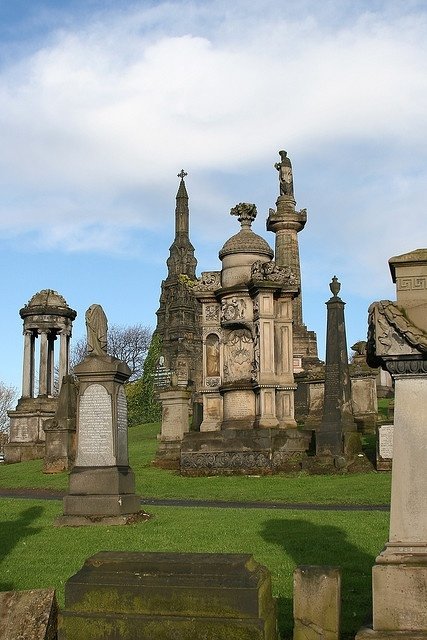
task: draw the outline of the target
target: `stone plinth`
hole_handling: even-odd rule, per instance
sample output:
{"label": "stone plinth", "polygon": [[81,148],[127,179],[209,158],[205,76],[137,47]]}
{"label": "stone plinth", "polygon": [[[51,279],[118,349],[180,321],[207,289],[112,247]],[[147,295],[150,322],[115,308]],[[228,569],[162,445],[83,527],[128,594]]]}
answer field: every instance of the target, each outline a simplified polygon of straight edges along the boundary
{"label": "stone plinth", "polygon": [[306,457],[311,437],[311,432],[294,429],[264,429],[229,429],[218,432],[196,433],[190,433],[185,436],[181,446],[181,474],[188,476],[231,475],[262,474],[296,471],[301,469],[302,462]]}
{"label": "stone plinth", "polygon": [[89,355],[82,363],[75,367],[75,374],[79,381],[77,404],[77,448],[76,463],[69,477],[69,493],[64,499],[64,516],[58,520],[58,524],[80,525],[85,523],[102,522],[103,517],[111,525],[117,517],[117,524],[125,523],[126,517],[140,512],[140,499],[135,494],[135,486],[134,475],[128,463],[127,422],[127,403],[123,385],[130,375],[130,370],[124,362],[110,356]]}
{"label": "stone plinth", "polygon": [[158,437],[159,443],[155,462],[156,466],[175,469],[179,468],[180,451],[180,445],[185,433],[189,432],[189,405],[191,393],[184,388],[174,387],[159,393],[159,397],[162,404],[162,418],[161,433]]}
{"label": "stone plinth", "polygon": [[58,611],[54,589],[40,589],[38,590],[0,592],[0,640],[57,640],[57,619]]}
{"label": "stone plinth", "polygon": [[294,572],[294,596],[293,603],[294,625],[293,640],[338,640],[340,633],[341,603],[341,572],[339,567],[319,566],[299,566]]}
{"label": "stone plinth", "polygon": [[169,640],[182,637],[187,640],[240,638],[238,640],[278,640],[276,605],[271,593],[271,580],[269,572],[249,555],[237,554],[190,554],[119,552],[101,552],[88,559],[82,569],[65,584],[65,609],[61,614],[58,640],[83,640],[130,638],[134,640]]}
{"label": "stone plinth", "polygon": [[35,459],[43,458],[45,451],[45,432],[44,428],[47,422],[54,417],[57,406],[57,398],[44,396],[35,398],[20,398],[17,405],[16,409],[8,412],[10,419],[10,438],[9,443],[4,446],[4,450],[6,462],[13,463]]}

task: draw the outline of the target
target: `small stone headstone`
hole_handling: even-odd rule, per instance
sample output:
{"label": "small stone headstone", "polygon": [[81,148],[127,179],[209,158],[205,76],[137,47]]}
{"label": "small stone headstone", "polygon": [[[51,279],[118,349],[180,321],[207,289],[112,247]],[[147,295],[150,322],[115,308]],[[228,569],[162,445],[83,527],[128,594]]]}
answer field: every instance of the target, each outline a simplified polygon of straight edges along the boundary
{"label": "small stone headstone", "polygon": [[296,568],[294,572],[294,598],[293,602],[294,622],[293,640],[338,640],[340,633],[341,595],[341,572],[339,567],[305,565]]}
{"label": "small stone headstone", "polygon": [[388,425],[383,425],[378,428],[377,435],[377,470],[384,471],[390,471],[392,467],[393,451],[393,439],[394,427],[393,423]]}
{"label": "small stone headstone", "polygon": [[0,592],[0,640],[57,640],[57,616],[58,612],[54,589],[41,589],[39,590],[17,591]]}

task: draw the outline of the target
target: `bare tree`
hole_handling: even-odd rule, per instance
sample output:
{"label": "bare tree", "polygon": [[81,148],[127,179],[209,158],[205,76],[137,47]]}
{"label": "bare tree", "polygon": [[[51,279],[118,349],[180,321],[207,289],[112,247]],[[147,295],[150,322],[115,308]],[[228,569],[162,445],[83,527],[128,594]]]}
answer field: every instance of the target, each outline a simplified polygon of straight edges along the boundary
{"label": "bare tree", "polygon": [[[126,362],[133,373],[130,380],[134,380],[141,377],[143,373],[143,365],[152,337],[152,328],[139,324],[125,327],[113,325],[108,330],[108,339],[107,350],[108,354]],[[85,338],[81,338],[72,344],[70,355],[70,369],[73,370],[76,365],[83,360],[87,353],[87,343]]]}
{"label": "bare tree", "polygon": [[14,386],[9,386],[0,381],[0,433],[7,433],[9,429],[9,418],[7,414],[8,410],[12,409],[17,396],[17,390]]}

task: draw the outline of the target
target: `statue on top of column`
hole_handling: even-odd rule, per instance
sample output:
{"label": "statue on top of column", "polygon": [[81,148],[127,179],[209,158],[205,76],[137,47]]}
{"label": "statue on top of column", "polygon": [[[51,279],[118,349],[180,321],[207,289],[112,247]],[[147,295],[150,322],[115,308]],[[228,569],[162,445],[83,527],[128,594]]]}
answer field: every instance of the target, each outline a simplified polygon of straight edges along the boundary
{"label": "statue on top of column", "polygon": [[85,316],[87,333],[87,349],[88,355],[92,355],[103,356],[107,355],[107,319],[104,311],[101,305],[97,304],[93,304],[88,309]]}
{"label": "statue on top of column", "polygon": [[290,159],[287,156],[287,152],[283,150],[279,151],[281,161],[274,164],[279,173],[280,196],[289,196],[294,197],[293,182],[292,167]]}

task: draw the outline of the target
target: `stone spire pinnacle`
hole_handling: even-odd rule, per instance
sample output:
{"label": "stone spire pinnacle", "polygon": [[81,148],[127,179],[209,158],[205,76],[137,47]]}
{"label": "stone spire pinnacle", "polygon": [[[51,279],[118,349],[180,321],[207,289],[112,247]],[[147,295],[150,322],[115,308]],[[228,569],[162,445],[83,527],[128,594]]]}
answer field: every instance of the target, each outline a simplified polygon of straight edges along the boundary
{"label": "stone spire pinnacle", "polygon": [[181,178],[176,198],[175,223],[175,238],[177,239],[180,234],[185,234],[188,238],[189,234],[189,216],[188,195],[185,184],[184,177],[188,175],[183,169],[178,174],[178,178]]}

